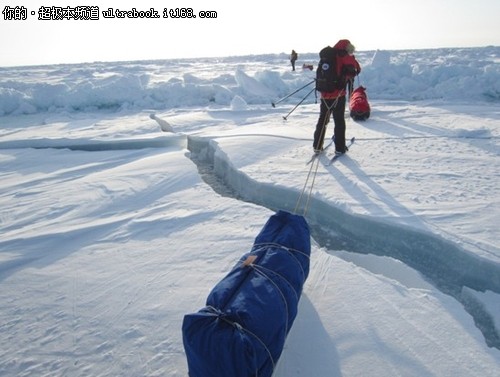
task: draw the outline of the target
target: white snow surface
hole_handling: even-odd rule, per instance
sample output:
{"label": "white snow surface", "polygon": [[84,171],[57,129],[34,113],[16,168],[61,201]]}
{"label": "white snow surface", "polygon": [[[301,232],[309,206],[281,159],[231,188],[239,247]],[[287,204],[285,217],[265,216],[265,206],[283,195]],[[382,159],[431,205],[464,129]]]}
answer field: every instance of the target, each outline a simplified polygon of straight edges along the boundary
{"label": "white snow surface", "polygon": [[[386,376],[500,376],[500,347],[500,47],[481,48],[361,52],[356,55],[364,70],[355,84],[366,86],[372,110],[369,120],[355,123],[346,113],[348,138],[355,136],[355,142],[348,153],[329,166],[330,149],[315,164],[305,165],[312,153],[312,137],[320,108],[309,86],[315,71],[291,71],[286,54],[218,58],[0,68],[0,376],[188,376],[181,329],[183,315],[201,310],[212,287],[227,274],[240,257],[251,249],[253,240],[268,219],[278,209],[305,214],[312,231],[311,269],[299,305],[299,312],[273,376],[277,377]],[[300,63],[316,64],[317,54],[302,54]],[[334,131],[330,123],[327,138]]]}

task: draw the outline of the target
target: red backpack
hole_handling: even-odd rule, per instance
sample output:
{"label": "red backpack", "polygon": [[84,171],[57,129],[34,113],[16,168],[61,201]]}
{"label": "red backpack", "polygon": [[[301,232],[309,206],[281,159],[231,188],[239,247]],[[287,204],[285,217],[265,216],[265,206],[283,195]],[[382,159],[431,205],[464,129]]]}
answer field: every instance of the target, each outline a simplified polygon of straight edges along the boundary
{"label": "red backpack", "polygon": [[370,114],[370,107],[365,90],[367,89],[362,86],[360,86],[354,90],[351,95],[349,103],[350,116],[355,120],[365,120],[369,118]]}

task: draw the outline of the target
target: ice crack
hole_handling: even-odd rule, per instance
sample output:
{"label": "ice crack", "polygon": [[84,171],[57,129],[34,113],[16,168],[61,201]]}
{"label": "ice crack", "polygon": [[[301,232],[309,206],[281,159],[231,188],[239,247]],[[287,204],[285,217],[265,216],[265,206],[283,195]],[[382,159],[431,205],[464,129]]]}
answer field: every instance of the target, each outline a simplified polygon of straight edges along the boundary
{"label": "ice crack", "polygon": [[[343,250],[356,253],[390,257],[399,260],[421,273],[439,290],[456,298],[473,317],[478,328],[482,331],[488,345],[500,349],[500,338],[490,315],[480,306],[462,294],[464,286],[479,291],[489,290],[500,294],[500,264],[483,259],[445,239],[438,236],[395,223],[381,222],[367,216],[348,214],[331,204],[313,196],[310,200],[308,213],[306,217],[311,229],[312,236],[319,245],[331,250]],[[294,212],[293,207],[299,194],[298,189],[261,184],[235,168],[216,144],[208,139],[191,136],[188,140],[188,147],[202,177],[214,190],[222,195],[264,206],[272,210],[282,209]]]}

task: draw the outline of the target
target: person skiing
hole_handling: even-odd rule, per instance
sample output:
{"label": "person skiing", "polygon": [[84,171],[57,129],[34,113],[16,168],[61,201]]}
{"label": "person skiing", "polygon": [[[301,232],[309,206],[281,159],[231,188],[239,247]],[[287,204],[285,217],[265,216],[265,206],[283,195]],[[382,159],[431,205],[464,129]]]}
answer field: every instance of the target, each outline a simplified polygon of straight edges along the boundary
{"label": "person skiing", "polygon": [[342,39],[337,42],[333,48],[336,55],[336,73],[339,78],[336,88],[330,91],[320,91],[320,113],[314,134],[313,148],[315,153],[320,153],[323,149],[323,145],[326,131],[326,127],[329,122],[331,114],[333,115],[334,125],[334,134],[333,139],[335,146],[335,153],[340,155],[347,151],[345,139],[346,124],[345,117],[346,95],[346,87],[348,83],[352,83],[354,77],[360,73],[361,67],[354,55],[355,48],[348,39]]}
{"label": "person skiing", "polygon": [[296,51],[294,50],[293,49],[290,56],[290,60],[292,67],[292,71],[295,71],[295,63],[298,57],[298,55]]}

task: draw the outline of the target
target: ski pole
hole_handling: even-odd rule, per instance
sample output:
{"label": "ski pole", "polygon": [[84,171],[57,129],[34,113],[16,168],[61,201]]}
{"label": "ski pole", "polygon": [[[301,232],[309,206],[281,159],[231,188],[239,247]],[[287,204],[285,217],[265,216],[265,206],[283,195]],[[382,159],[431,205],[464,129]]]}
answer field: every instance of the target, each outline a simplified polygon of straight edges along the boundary
{"label": "ski pole", "polygon": [[285,116],[282,117],[284,118],[282,119],[287,120],[288,116],[294,111],[314,90],[315,92],[315,88],[313,88],[297,105]]}
{"label": "ski pole", "polygon": [[272,107],[275,107],[276,104],[279,103],[288,98],[299,91],[312,84],[312,83],[316,81],[314,80],[310,82],[302,87],[301,87],[288,95],[282,98],[275,102],[272,102]]}

